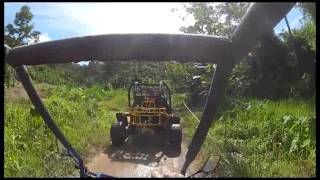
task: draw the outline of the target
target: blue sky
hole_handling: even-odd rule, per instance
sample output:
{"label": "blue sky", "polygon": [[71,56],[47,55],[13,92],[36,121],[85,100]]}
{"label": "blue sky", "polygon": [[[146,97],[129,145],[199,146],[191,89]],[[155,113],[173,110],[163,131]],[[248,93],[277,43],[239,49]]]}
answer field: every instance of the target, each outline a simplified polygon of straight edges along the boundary
{"label": "blue sky", "polygon": [[[26,4],[30,7],[34,16],[33,21],[35,29],[41,32],[40,41],[48,41],[80,36],[101,34],[118,33],[180,33],[179,28],[183,25],[188,25],[193,24],[194,21],[190,15],[186,21],[182,21],[179,15],[185,15],[182,11],[172,13],[170,8],[182,8],[182,3],[4,3],[4,24],[13,23],[15,17],[15,13],[19,11],[22,5]],[[292,29],[301,27],[301,23],[298,20],[302,18],[302,14],[298,8],[293,8],[287,15],[290,26]],[[274,29],[276,33],[280,33],[286,26],[284,19]]]}

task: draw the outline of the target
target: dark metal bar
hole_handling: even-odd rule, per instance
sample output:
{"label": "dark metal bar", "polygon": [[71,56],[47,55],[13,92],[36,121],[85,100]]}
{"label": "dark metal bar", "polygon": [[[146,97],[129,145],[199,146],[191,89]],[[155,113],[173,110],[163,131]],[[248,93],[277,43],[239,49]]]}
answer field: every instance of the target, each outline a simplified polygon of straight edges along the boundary
{"label": "dark metal bar", "polygon": [[288,31],[290,35],[291,37],[292,35],[292,34],[290,26],[286,16],[285,15],[285,20],[288,30]]}
{"label": "dark metal bar", "polygon": [[6,57],[5,62],[14,65],[32,65],[54,63],[60,63],[77,62],[85,60],[113,61],[129,61],[133,60],[148,61],[158,61],[173,60],[183,62],[193,61],[204,62],[218,63],[227,52],[230,42],[227,38],[201,35],[173,34],[109,34],[107,35],[102,35],[81,37],[38,43],[30,45],[17,47],[12,49],[10,54]]}
{"label": "dark metal bar", "polygon": [[230,56],[228,59],[228,63],[218,65],[213,76],[208,96],[206,102],[205,108],[200,122],[195,132],[190,145],[189,145],[187,154],[186,155],[185,162],[181,170],[181,174],[185,175],[187,168],[196,157],[207,135],[213,121],[213,118],[217,111],[219,106],[223,100],[224,95],[224,91],[227,81],[228,76],[231,72],[234,66],[235,62]]}
{"label": "dark metal bar", "polygon": [[77,159],[80,169],[80,177],[84,177],[85,173],[83,162],[80,156],[79,155],[67,140],[63,134],[54,122],[51,116],[41,100],[35,89],[32,84],[31,79],[30,79],[24,66],[19,66],[15,67],[16,72],[22,83],[24,88],[26,91],[29,97],[36,109],[40,114],[44,121],[54,134],[64,146],[67,150],[70,150],[72,156],[73,156]]}

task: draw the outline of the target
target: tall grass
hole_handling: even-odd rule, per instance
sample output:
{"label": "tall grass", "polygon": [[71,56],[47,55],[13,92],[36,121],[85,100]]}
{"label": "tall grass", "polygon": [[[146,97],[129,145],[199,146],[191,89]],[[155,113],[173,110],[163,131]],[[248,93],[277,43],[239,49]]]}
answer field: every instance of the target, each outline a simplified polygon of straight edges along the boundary
{"label": "tall grass", "polygon": [[[202,150],[206,153],[216,153],[220,151],[222,158],[221,163],[217,172],[218,176],[261,177],[309,177],[315,176],[316,155],[315,153],[316,147],[315,104],[315,98],[308,100],[300,100],[290,99],[274,101],[251,99],[242,99],[239,101],[234,101],[219,112],[209,132],[214,138],[207,138]],[[182,112],[185,122],[184,129],[187,139],[190,139],[194,132],[196,120],[188,113]],[[198,118],[202,114],[198,112]],[[218,146],[219,150],[215,150]]]}
{"label": "tall grass", "polygon": [[[109,144],[109,132],[110,124],[115,121],[115,114],[117,110],[126,110],[126,90],[107,91],[100,87],[96,86],[86,89],[64,86],[52,86],[48,91],[48,96],[43,100],[53,118],[70,142],[86,161],[89,154],[90,150],[104,146]],[[69,175],[75,171],[74,167],[70,159],[63,159],[58,156],[55,138],[43,121],[32,105],[29,100],[21,98],[18,102],[6,100],[4,109],[5,111],[5,149],[4,173],[5,177],[57,177]]]}

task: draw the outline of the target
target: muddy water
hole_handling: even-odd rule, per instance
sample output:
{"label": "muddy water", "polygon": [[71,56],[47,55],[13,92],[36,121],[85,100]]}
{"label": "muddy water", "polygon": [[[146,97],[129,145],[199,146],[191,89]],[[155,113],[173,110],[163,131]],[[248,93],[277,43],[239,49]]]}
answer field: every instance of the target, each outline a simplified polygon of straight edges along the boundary
{"label": "muddy water", "polygon": [[[180,151],[174,150],[167,146],[163,140],[162,136],[155,136],[151,134],[144,134],[142,135],[136,135],[127,139],[126,143],[122,147],[107,146],[103,151],[98,153],[91,159],[87,165],[88,169],[93,172],[98,172],[107,174],[112,176],[119,177],[150,177],[152,171],[169,172],[180,172],[181,167],[182,167],[187,149],[186,145],[182,143],[182,147]],[[190,171],[192,171],[195,169],[191,166]]]}

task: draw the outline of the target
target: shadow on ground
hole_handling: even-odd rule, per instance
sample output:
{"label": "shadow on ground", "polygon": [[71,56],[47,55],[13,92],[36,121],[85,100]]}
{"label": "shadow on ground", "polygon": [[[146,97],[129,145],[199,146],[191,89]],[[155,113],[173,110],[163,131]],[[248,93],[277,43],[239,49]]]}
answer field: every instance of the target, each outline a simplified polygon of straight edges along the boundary
{"label": "shadow on ground", "polygon": [[169,147],[164,140],[163,135],[143,134],[138,134],[140,135],[135,135],[128,138],[127,139],[124,145],[116,147],[111,145],[106,148],[104,152],[108,157],[114,161],[146,165],[155,167],[158,166],[162,158],[166,159],[166,157],[173,158],[178,157],[181,153],[181,149],[175,150]]}

